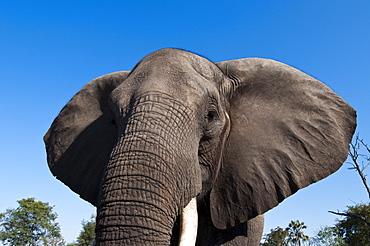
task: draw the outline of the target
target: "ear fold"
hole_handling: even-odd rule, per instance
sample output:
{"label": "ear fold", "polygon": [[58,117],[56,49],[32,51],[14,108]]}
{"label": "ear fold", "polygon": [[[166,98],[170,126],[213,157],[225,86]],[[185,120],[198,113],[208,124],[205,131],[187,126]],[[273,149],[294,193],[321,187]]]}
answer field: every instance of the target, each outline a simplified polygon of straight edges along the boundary
{"label": "ear fold", "polygon": [[322,83],[298,70],[284,64],[272,60],[252,58],[222,62],[217,64],[222,71],[232,80],[235,90],[232,94],[230,102],[230,111],[231,129],[229,138],[225,148],[222,167],[214,187],[211,192],[211,215],[215,226],[221,229],[233,226],[263,213],[276,206],[287,197],[293,194],[299,189],[326,177],[337,170],[346,159],[349,145],[356,126],[356,113],[343,99]]}
{"label": "ear fold", "polygon": [[44,137],[44,141],[46,145],[48,165],[51,171],[55,176],[77,193],[84,199],[96,206],[100,186],[101,178],[110,154],[117,138],[117,130],[115,125],[114,118],[109,108],[108,102],[108,98],[112,90],[125,80],[129,73],[128,71],[123,71],[110,74],[100,77],[90,82],[75,95],[62,110]]}

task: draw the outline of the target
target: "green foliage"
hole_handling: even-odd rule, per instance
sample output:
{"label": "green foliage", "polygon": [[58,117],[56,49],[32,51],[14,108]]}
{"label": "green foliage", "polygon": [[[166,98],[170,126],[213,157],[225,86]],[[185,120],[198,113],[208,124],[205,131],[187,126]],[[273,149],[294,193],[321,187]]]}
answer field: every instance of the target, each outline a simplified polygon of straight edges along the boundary
{"label": "green foliage", "polygon": [[95,220],[95,216],[91,216],[91,220],[89,221],[82,221],[82,224],[83,228],[79,235],[77,239],[77,245],[82,246],[90,246],[92,243],[95,237],[95,227],[96,223]]}
{"label": "green foliage", "polygon": [[302,242],[310,240],[309,239],[309,237],[304,234],[303,230],[307,228],[304,224],[305,223],[297,221],[291,221],[288,226],[285,230],[279,227],[278,227],[274,229],[270,230],[270,233],[264,236],[264,242],[259,245],[263,246],[298,246],[302,245]]}
{"label": "green foliage", "polygon": [[339,233],[339,229],[336,227],[331,227],[327,226],[325,227],[320,229],[316,234],[316,236],[310,239],[310,246],[344,246],[348,245],[344,242],[344,240]]}
{"label": "green foliage", "polygon": [[[346,216],[346,217],[336,223],[336,226],[339,230],[339,234],[343,237],[345,242],[349,245],[354,246],[361,245],[370,245],[370,227],[365,222],[358,218],[350,216]],[[348,206],[348,211],[347,209],[346,214],[352,215],[356,215],[360,216],[366,220],[366,221],[370,221],[370,204],[359,204],[355,206]]]}
{"label": "green foliage", "polygon": [[298,221],[291,221],[288,226],[285,230],[289,233],[287,239],[288,244],[291,245],[295,246],[299,246],[301,245],[303,241],[308,241],[309,239],[309,237],[308,236],[304,234],[303,230],[307,228],[307,227],[304,223],[297,220]]}
{"label": "green foliage", "polygon": [[269,234],[266,234],[263,239],[264,239],[264,243],[261,243],[261,246],[287,246],[286,242],[286,238],[288,235],[290,233],[283,229],[278,226],[274,229],[271,229]]}
{"label": "green foliage", "polygon": [[60,246],[65,244],[61,234],[59,224],[55,222],[58,215],[51,210],[54,208],[47,203],[37,201],[33,198],[18,200],[19,207],[15,209],[7,209],[5,213],[0,213],[0,240],[6,245],[16,246],[25,245],[29,246],[44,245]]}

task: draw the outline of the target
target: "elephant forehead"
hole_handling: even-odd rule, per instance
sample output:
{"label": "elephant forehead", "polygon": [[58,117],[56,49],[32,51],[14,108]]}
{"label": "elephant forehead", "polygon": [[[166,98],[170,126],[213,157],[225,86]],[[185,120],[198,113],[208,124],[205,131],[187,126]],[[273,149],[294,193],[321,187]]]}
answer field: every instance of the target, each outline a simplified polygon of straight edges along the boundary
{"label": "elephant forehead", "polygon": [[141,61],[139,63],[133,72],[137,81],[148,81],[148,79],[153,79],[154,83],[152,84],[168,87],[174,87],[178,89],[183,85],[183,90],[188,91],[189,87],[193,88],[197,91],[200,91],[213,85],[216,86],[222,81],[224,75],[215,64],[205,58],[186,51],[174,49],[163,49],[150,54]]}
{"label": "elephant forehead", "polygon": [[195,110],[205,101],[205,97],[209,94],[206,87],[197,81],[190,83],[186,86],[180,84],[176,86],[161,81],[155,82],[146,81],[141,86],[133,87],[129,87],[121,85],[112,92],[110,98],[110,105],[112,109],[115,108],[117,113],[121,111],[120,109],[135,107],[145,104],[148,108],[152,108],[150,105],[162,104],[167,106],[163,108],[163,110],[167,109],[169,110],[172,106],[181,105],[184,107]]}
{"label": "elephant forehead", "polygon": [[112,92],[111,97],[113,103],[120,106],[127,105],[138,99],[140,95],[147,94],[162,94],[175,98],[186,106],[192,107],[201,105],[205,98],[212,94],[218,95],[218,91],[213,81],[210,81],[196,72],[188,72],[180,71],[175,69],[166,71],[158,69],[147,69],[138,69],[132,72],[129,77]]}
{"label": "elephant forehead", "polygon": [[212,62],[205,58],[193,53],[188,52],[183,50],[175,49],[163,49],[154,52],[150,54],[144,58],[139,62],[138,66],[149,63],[149,67],[150,66],[154,68],[159,68],[161,72],[167,73],[165,72],[173,73],[173,70],[181,71],[186,72],[195,72],[200,74],[204,77],[209,80],[213,80],[216,74],[220,72],[216,65]]}

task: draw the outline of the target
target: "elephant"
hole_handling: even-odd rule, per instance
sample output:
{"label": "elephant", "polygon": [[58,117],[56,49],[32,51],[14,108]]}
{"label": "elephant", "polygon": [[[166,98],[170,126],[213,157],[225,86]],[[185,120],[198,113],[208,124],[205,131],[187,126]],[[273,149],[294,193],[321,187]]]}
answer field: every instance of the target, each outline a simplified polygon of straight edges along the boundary
{"label": "elephant", "polygon": [[96,78],[83,87],[66,105],[55,119],[44,137],[47,154],[47,161],[52,174],[82,198],[97,207],[96,230],[96,245],[259,245],[263,228],[263,214],[300,189],[318,181],[337,171],[346,159],[350,143],[356,127],[356,111],[338,95],[323,83],[301,71],[278,61],[261,58],[245,58],[214,63],[204,57],[182,49],[164,48],[145,56],[131,71],[118,71]]}

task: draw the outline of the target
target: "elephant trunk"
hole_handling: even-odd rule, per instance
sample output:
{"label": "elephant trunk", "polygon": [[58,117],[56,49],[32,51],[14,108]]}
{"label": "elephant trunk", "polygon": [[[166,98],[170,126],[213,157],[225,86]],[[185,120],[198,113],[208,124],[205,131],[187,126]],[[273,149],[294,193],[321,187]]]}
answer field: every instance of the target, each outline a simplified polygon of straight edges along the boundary
{"label": "elephant trunk", "polygon": [[[195,165],[198,161],[197,156],[198,142],[190,137],[195,134],[190,132],[191,128],[183,122],[190,122],[183,117],[189,117],[189,113],[179,116],[179,112],[188,112],[177,108],[177,114],[169,114],[164,118],[160,113],[163,109],[159,110],[164,104],[152,104],[143,106],[139,104],[133,108],[129,116],[122,120],[128,122],[123,129],[116,145],[112,152],[104,174],[98,207],[97,229],[96,227],[98,245],[169,245],[174,224],[181,211],[200,190],[200,172]],[[147,107],[151,107],[151,113],[147,113]]]}

